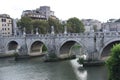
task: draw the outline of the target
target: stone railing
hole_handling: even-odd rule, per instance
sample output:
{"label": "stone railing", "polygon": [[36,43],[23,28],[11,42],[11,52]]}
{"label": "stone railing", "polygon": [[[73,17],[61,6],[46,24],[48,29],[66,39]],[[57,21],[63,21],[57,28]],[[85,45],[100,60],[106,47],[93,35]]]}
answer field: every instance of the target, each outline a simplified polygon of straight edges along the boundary
{"label": "stone railing", "polygon": [[89,33],[69,33],[67,34],[56,34],[56,37],[90,37],[91,36],[92,38],[93,34]]}
{"label": "stone railing", "polygon": [[57,38],[63,38],[74,37],[72,38],[77,37],[96,37],[94,36],[99,37],[109,37],[118,36],[119,37],[120,36],[120,32],[114,32],[110,31],[112,32],[92,32],[78,33],[69,33],[65,34],[61,33],[57,34],[36,34],[38,35],[34,34],[29,34],[23,35],[9,36],[0,36],[2,38],[25,38],[23,37],[30,38],[43,38],[41,39],[46,38],[54,38],[52,37]]}
{"label": "stone railing", "polygon": [[114,32],[110,31],[112,32],[97,32],[95,33],[96,37],[114,37],[118,36],[119,37],[120,36],[120,32]]}

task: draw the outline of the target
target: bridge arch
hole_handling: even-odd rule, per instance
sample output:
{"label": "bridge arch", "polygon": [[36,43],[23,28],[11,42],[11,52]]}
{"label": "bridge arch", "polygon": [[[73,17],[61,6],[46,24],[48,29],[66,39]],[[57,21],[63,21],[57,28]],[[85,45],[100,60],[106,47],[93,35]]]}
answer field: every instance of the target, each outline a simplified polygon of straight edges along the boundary
{"label": "bridge arch", "polygon": [[41,41],[37,40],[37,41],[32,42],[32,45],[31,43],[29,50],[30,48],[29,53],[29,55],[32,56],[36,56],[45,54],[47,52],[47,48],[45,44]]}
{"label": "bridge arch", "polygon": [[20,46],[18,42],[14,40],[12,40],[6,43],[6,53],[12,54],[17,51],[18,47]]}
{"label": "bridge arch", "polygon": [[105,59],[110,55],[111,49],[113,46],[114,45],[120,43],[120,39],[115,39],[108,41],[101,50],[100,53],[100,57],[99,58],[104,60]]}
{"label": "bridge arch", "polygon": [[[85,46],[80,42],[78,40],[74,40],[70,39],[72,40],[66,40],[62,42],[58,50],[59,52],[59,57],[67,57],[73,55],[80,55],[80,52],[82,51],[81,55],[82,54],[86,54],[85,50],[86,52],[86,50]],[[74,51],[75,50],[71,51],[72,49],[76,44],[77,46],[75,47],[79,48],[79,52],[78,49],[75,53]],[[77,54],[77,52],[78,52],[78,53]]]}
{"label": "bridge arch", "polygon": [[7,48],[8,51],[13,50],[17,50],[18,44],[18,42],[14,41],[10,41],[7,45],[8,50]]}

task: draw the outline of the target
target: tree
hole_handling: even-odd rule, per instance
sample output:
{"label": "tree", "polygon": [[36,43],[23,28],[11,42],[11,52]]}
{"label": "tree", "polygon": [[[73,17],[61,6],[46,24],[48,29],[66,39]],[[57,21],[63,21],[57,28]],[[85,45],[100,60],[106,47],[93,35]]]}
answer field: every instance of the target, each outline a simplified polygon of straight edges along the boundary
{"label": "tree", "polygon": [[54,19],[50,18],[47,20],[32,20],[31,18],[27,17],[23,17],[18,21],[17,25],[18,24],[19,29],[21,29],[23,31],[25,27],[26,31],[27,34],[34,33],[36,32],[36,28],[38,28],[38,32],[44,34],[52,32],[51,31],[51,26],[54,26],[55,33],[62,33],[64,31],[64,27],[63,26],[58,19]]}
{"label": "tree", "polygon": [[[54,26],[55,30],[56,33],[60,33],[63,32],[63,27],[62,25],[58,19],[52,19],[52,18],[50,18],[48,19],[48,23],[49,23],[49,30],[50,30],[51,26]],[[49,32],[51,32],[49,31]]]}
{"label": "tree", "polygon": [[31,21],[32,23],[32,19],[28,17],[23,17],[17,22],[19,23],[17,23],[19,28],[23,31],[24,27],[26,29],[26,33],[31,33],[31,31],[33,28]]}
{"label": "tree", "polygon": [[33,29],[34,33],[36,32],[36,28],[38,28],[38,32],[42,34],[44,34],[48,32],[49,30],[48,31],[49,26],[48,21],[44,20],[32,20]]}
{"label": "tree", "polygon": [[109,58],[106,62],[107,67],[109,72],[109,80],[120,80],[120,44],[116,44],[116,46],[115,44],[111,50],[111,54]]}
{"label": "tree", "polygon": [[74,33],[78,33],[86,31],[85,30],[83,23],[78,19],[78,18],[74,17],[67,20],[68,33],[69,32]]}

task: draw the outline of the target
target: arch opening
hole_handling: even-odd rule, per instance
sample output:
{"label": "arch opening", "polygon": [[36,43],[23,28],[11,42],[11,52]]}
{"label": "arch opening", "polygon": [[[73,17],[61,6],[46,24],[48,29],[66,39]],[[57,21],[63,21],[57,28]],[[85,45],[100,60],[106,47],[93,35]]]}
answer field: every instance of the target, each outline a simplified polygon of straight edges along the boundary
{"label": "arch opening", "polygon": [[8,51],[15,50],[17,50],[18,44],[16,41],[12,41],[8,43]]}
{"label": "arch opening", "polygon": [[102,60],[106,60],[109,56],[111,52],[111,50],[113,46],[113,45],[118,44],[120,43],[120,41],[115,41],[108,44],[108,45],[104,47],[101,54],[101,58]]}
{"label": "arch opening", "polygon": [[75,41],[68,41],[66,42],[61,46],[59,51],[60,53],[60,57],[64,58],[65,57],[75,56],[78,57],[84,54],[82,46],[77,42]]}
{"label": "arch opening", "polygon": [[39,41],[35,41],[31,46],[30,50],[30,54],[28,55],[34,56],[38,55],[42,55],[46,53],[47,53],[47,48],[44,44],[43,42]]}

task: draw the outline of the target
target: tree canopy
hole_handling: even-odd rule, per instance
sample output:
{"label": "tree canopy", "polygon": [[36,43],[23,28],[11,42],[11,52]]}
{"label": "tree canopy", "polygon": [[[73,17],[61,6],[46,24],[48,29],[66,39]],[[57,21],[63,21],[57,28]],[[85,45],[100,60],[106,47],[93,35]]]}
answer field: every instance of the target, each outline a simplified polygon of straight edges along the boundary
{"label": "tree canopy", "polygon": [[73,33],[78,33],[86,31],[85,30],[83,23],[78,19],[78,18],[74,17],[67,20],[67,22],[68,32]]}
{"label": "tree canopy", "polygon": [[120,80],[120,44],[116,44],[116,46],[115,44],[111,50],[111,54],[109,58],[106,62],[107,68],[108,66],[109,76],[109,80]]}
{"label": "tree canopy", "polygon": [[32,19],[28,17],[23,17],[17,22],[19,23],[17,23],[19,28],[23,31],[24,28],[26,28],[26,32],[29,33],[31,33],[31,31],[33,28],[32,23]]}
{"label": "tree canopy", "polygon": [[39,20],[33,20],[32,22],[34,34],[36,32],[36,28],[38,28],[38,32],[43,34],[48,33],[49,29],[48,31],[49,27],[49,25],[47,21]]}
{"label": "tree canopy", "polygon": [[51,26],[54,26],[55,33],[63,33],[64,31],[64,27],[65,25],[69,28],[67,28],[68,32],[73,33],[85,32],[83,31],[85,30],[83,24],[79,19],[74,17],[75,18],[70,18],[67,22],[67,24],[63,24],[57,19],[54,19],[50,18],[47,20],[34,20],[28,17],[23,17],[18,21],[17,25],[18,23],[19,30],[20,28],[23,32],[24,27],[26,29],[26,33],[30,34],[31,33],[35,33],[36,32],[36,28],[38,28],[38,32],[42,34],[50,33],[51,31]]}
{"label": "tree canopy", "polygon": [[64,28],[62,24],[61,22],[60,24],[60,21],[56,19],[49,18],[48,20],[49,26],[54,26],[55,30],[55,33],[62,33]]}

